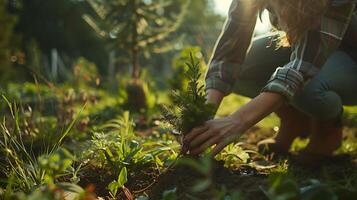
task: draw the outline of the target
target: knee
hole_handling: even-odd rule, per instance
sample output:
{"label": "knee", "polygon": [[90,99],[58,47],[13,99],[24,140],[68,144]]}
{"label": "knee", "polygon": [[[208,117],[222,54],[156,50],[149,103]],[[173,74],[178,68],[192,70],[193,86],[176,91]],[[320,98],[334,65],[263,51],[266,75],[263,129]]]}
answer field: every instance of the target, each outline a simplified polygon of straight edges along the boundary
{"label": "knee", "polygon": [[338,117],[342,114],[343,109],[341,97],[337,93],[333,91],[328,91],[313,89],[306,88],[303,92],[295,97],[293,101],[293,105],[297,108],[303,112],[316,119],[323,120],[327,120],[334,119]]}

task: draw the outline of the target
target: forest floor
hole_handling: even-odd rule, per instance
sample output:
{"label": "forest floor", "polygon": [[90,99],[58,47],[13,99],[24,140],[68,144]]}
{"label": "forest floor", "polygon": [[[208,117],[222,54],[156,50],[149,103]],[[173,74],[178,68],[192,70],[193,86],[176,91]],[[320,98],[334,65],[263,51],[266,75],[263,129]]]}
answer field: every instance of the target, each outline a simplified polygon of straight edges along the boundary
{"label": "forest floor", "polygon": [[[294,161],[294,157],[299,154],[299,150],[303,149],[308,144],[308,139],[296,139],[290,149],[292,156],[276,159],[257,153],[257,144],[261,141],[265,139],[274,137],[278,129],[279,122],[276,116],[271,115],[255,126],[242,136],[239,146],[248,156],[247,161],[233,161],[225,156],[211,162],[209,167],[209,171],[205,173],[201,171],[184,164],[176,164],[160,171],[156,166],[146,166],[139,169],[134,169],[135,173],[129,174],[126,186],[127,190],[119,195],[119,199],[129,199],[132,197],[147,196],[151,200],[158,200],[165,199],[162,194],[173,192],[176,199],[182,200],[189,199],[218,199],[212,196],[217,196],[217,192],[222,192],[228,194],[235,193],[239,193],[240,198],[250,200],[269,199],[267,193],[271,186],[269,175],[277,172],[288,174],[299,188],[305,187],[314,180],[317,180],[324,184],[340,186],[352,189],[357,188],[357,128],[350,126],[344,128],[344,142],[334,157],[316,167],[302,165]],[[104,170],[90,167],[83,170],[80,185],[86,187],[91,184],[95,185],[95,192],[98,196],[106,198],[108,195],[107,185],[116,177]],[[233,109],[228,105],[240,105],[247,101],[247,99],[233,96],[225,99],[224,106],[220,108],[217,115],[222,116],[229,114]],[[155,128],[151,128],[143,131],[145,135],[149,135]],[[203,189],[197,191],[197,185],[201,180]],[[357,196],[349,196],[350,199],[357,199]],[[201,168],[205,168],[204,163]]]}
{"label": "forest floor", "polygon": [[[303,187],[307,180],[318,180],[325,183],[334,183],[352,188],[357,188],[357,152],[351,152],[345,153],[348,149],[350,144],[355,144],[357,129],[345,128],[344,144],[338,154],[329,161],[324,163],[318,167],[313,167],[296,164],[293,161],[292,157],[274,160],[257,154],[250,154],[249,162],[246,164],[242,164],[237,167],[232,167],[225,165],[225,161],[212,160],[210,172],[208,176],[186,165],[175,165],[166,171],[158,171],[153,167],[148,166],[142,169],[135,170],[135,174],[130,175],[129,180],[126,186],[133,196],[137,197],[141,195],[146,196],[153,200],[161,200],[165,192],[175,190],[175,194],[178,200],[191,199],[211,199],[215,192],[223,190],[227,192],[232,191],[239,192],[242,198],[249,200],[269,199],[265,193],[268,189],[268,175],[274,172],[283,172],[288,174],[296,181],[299,186]],[[112,174],[92,168],[85,170],[81,183],[82,187],[92,183],[96,184],[96,189],[95,193],[99,196],[108,194],[106,186],[112,179]],[[262,140],[268,138],[273,137],[275,133],[274,128],[270,128],[255,126],[242,139],[242,148],[248,152],[252,152],[257,151],[257,143]],[[210,179],[211,183],[207,189],[199,192],[193,190],[198,180]],[[297,139],[292,146],[292,153],[295,154],[306,145],[307,140]],[[122,191],[121,199],[128,199]]]}
{"label": "forest floor", "polygon": [[[334,156],[316,166],[302,165],[296,159],[300,151],[309,143],[308,139],[296,139],[291,146],[291,156],[274,158],[268,155],[263,155],[258,152],[258,142],[276,136],[279,129],[279,120],[274,114],[270,115],[243,134],[238,143],[229,145],[212,160],[204,156],[192,159],[185,156],[178,156],[181,147],[172,133],[172,127],[167,127],[162,121],[161,110],[156,110],[152,113],[132,113],[118,108],[123,103],[105,92],[83,93],[81,89],[75,93],[70,89],[67,96],[66,90],[59,89],[55,96],[47,86],[41,89],[48,92],[45,101],[37,104],[32,96],[26,103],[40,111],[34,110],[30,107],[20,105],[17,114],[13,115],[13,109],[17,110],[17,105],[5,101],[3,106],[8,106],[11,112],[5,115],[9,121],[4,121],[1,125],[3,141],[13,141],[1,143],[0,163],[0,200],[3,193],[18,196],[30,194],[29,199],[39,199],[36,195],[43,194],[43,189],[52,194],[59,190],[75,195],[71,188],[55,188],[46,182],[66,183],[75,188],[79,185],[82,192],[100,199],[175,200],[218,200],[222,199],[243,200],[275,199],[286,200],[314,200],[357,199],[357,107],[347,107],[343,117],[344,125],[344,141]],[[250,100],[236,95],[232,95],[225,98],[217,112],[217,117],[226,116]],[[38,86],[30,83],[26,88],[36,91]],[[84,109],[83,103],[92,98],[92,103]],[[17,85],[14,90],[19,90],[24,85]],[[12,187],[20,192],[12,193]],[[64,170],[56,172],[61,165]],[[298,198],[304,194],[309,198]],[[50,161],[58,164],[49,166]],[[23,158],[22,162],[17,162],[18,158]],[[56,149],[52,153],[47,149]],[[28,185],[23,185],[24,181],[28,181]],[[44,187],[38,187],[39,181]],[[168,96],[165,91],[162,96]],[[21,163],[11,167],[14,163]],[[289,198],[293,194],[296,198]],[[314,195],[321,195],[317,199]],[[43,173],[32,173],[38,171]],[[10,134],[10,130],[15,134]]]}

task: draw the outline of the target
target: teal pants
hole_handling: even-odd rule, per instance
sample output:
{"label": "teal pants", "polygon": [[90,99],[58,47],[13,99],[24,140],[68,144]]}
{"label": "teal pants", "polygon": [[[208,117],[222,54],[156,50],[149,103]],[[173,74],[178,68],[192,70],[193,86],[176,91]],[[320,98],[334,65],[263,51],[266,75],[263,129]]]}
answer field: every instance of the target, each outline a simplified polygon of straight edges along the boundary
{"label": "teal pants", "polygon": [[[298,93],[291,102],[292,106],[316,119],[323,120],[335,119],[341,115],[343,111],[343,105],[357,105],[357,63],[352,57],[349,51],[340,50],[333,53],[316,76],[306,84],[302,92]],[[271,37],[276,37],[271,35],[258,38],[254,40],[245,60],[245,63],[240,67],[238,79],[233,89],[234,93],[248,97],[253,98],[258,95],[269,79],[277,67],[282,66],[289,62],[290,52],[290,48],[281,48],[277,50],[274,44]]]}

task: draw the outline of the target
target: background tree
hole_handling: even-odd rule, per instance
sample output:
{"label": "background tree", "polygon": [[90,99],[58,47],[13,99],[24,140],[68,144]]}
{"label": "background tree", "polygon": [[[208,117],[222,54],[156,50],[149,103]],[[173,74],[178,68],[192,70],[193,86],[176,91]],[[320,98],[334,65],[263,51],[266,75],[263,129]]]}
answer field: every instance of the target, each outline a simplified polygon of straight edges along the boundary
{"label": "background tree", "polygon": [[132,78],[137,80],[140,76],[140,68],[139,57],[142,52],[146,54],[167,49],[167,44],[163,45],[168,36],[178,28],[181,23],[186,11],[188,0],[183,0],[175,2],[168,0],[114,0],[116,1],[106,0],[101,1],[93,0],[86,0],[91,5],[97,16],[84,15],[84,18],[93,28],[101,36],[110,40],[114,40],[117,48],[127,50],[130,57],[130,61],[132,68]]}
{"label": "background tree", "polygon": [[147,56],[154,52],[158,52],[162,53],[166,50],[170,50],[175,40],[169,40],[170,34],[176,30],[181,23],[186,12],[189,0],[181,0],[177,1],[165,0],[100,0],[87,0],[86,2],[90,5],[96,15],[86,14],[83,17],[92,28],[103,38],[111,44],[108,49],[119,50],[121,59],[126,57],[130,58],[125,62],[131,66],[131,79],[126,85],[126,90],[127,98],[126,102],[127,108],[133,111],[145,111],[149,106],[149,92],[147,83],[143,82],[140,78],[141,71],[140,58],[143,54]]}
{"label": "background tree", "polygon": [[[87,23],[82,19],[82,15],[92,9],[87,4],[82,1],[76,0],[63,0],[59,1],[37,0],[17,0],[15,4],[16,8],[14,12],[18,18],[15,29],[16,33],[21,35],[21,47],[26,56],[26,61],[25,65],[32,68],[36,68],[41,73],[45,76],[48,66],[52,49],[56,49],[65,63],[66,68],[71,72],[71,67],[79,57],[83,57],[95,63],[98,67],[101,74],[106,74],[105,67],[108,61],[108,55],[106,49],[105,41],[97,35]],[[35,46],[39,51],[38,55],[34,55],[33,50]],[[34,62],[35,57],[39,57],[40,62]]]}
{"label": "background tree", "polygon": [[217,13],[214,9],[214,4],[212,0],[194,0],[190,2],[189,9],[181,25],[175,32],[175,38],[181,35],[184,36],[181,46],[183,50],[187,46],[199,46],[205,58],[209,58],[211,54],[216,41],[221,31],[226,16],[222,16]]}

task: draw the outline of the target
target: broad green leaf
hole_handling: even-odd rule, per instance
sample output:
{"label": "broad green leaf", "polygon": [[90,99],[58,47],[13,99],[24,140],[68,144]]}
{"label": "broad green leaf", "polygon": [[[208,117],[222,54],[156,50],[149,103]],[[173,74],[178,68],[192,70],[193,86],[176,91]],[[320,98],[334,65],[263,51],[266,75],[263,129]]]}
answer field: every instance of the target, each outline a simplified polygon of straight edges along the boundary
{"label": "broad green leaf", "polygon": [[120,187],[120,184],[116,181],[112,181],[108,186],[109,191],[111,192],[114,197],[116,196],[117,192]]}
{"label": "broad green leaf", "polygon": [[123,187],[124,185],[127,181],[127,168],[125,167],[123,167],[118,177],[118,181],[119,187]]}

